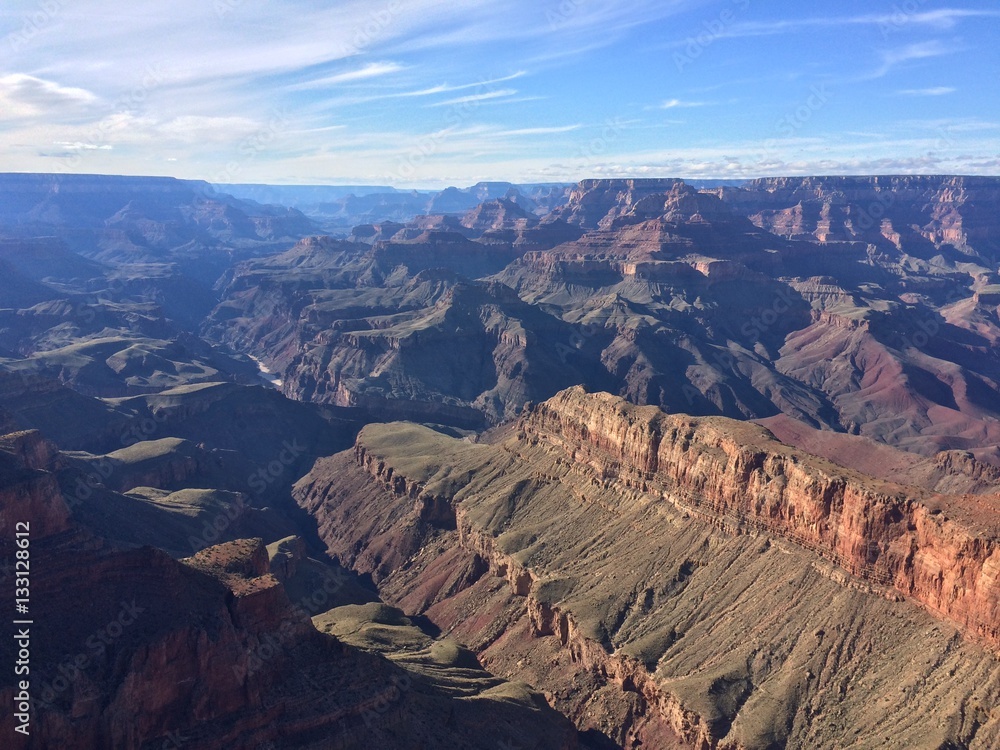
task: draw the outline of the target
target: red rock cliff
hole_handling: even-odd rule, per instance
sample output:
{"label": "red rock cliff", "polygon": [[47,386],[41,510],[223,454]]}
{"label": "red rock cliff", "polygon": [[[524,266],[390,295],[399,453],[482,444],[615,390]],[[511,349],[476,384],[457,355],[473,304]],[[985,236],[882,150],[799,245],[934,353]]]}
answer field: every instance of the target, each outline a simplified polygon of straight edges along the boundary
{"label": "red rock cliff", "polygon": [[972,515],[966,498],[936,495],[922,490],[872,479],[781,444],[764,428],[727,419],[667,415],[652,407],[635,407],[607,394],[590,395],[575,387],[532,409],[519,426],[527,440],[542,440],[561,445],[574,461],[586,463],[605,481],[616,481],[655,494],[729,529],[758,529],[786,537],[873,583],[889,586],[959,625],[968,633],[1000,649],[1000,542],[995,514]]}

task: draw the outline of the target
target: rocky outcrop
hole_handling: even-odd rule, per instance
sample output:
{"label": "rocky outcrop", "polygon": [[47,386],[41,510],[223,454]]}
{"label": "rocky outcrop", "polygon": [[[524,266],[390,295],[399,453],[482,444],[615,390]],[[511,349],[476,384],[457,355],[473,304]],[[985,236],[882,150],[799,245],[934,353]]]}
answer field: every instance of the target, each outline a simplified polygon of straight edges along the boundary
{"label": "rocky outcrop", "polygon": [[[841,748],[851,742],[889,748],[957,746],[986,749],[1000,738],[1000,724],[983,709],[971,725],[950,709],[970,699],[989,706],[1000,694],[997,630],[997,571],[999,530],[986,502],[879,481],[784,445],[759,426],[715,418],[675,416],[572,388],[529,412],[493,445],[474,445],[411,426],[367,427],[352,453],[321,461],[295,489],[298,502],[315,515],[330,552],[357,571],[372,573],[384,597],[412,614],[424,614],[453,636],[471,645],[494,671],[531,682],[582,728],[601,732],[621,747],[771,748]],[[421,513],[446,501],[454,509],[455,531]],[[894,700],[901,688],[921,709]],[[927,662],[914,663],[913,653],[934,654]]]}
{"label": "rocky outcrop", "polygon": [[654,409],[639,410],[607,395],[590,396],[576,387],[537,407],[519,425],[527,437],[562,446],[571,460],[586,462],[603,481],[613,481],[663,498],[726,528],[763,530],[791,540],[828,559],[860,578],[886,585],[958,623],[968,634],[985,640],[1000,652],[1000,523],[994,514],[971,515],[962,498],[930,494],[918,488],[887,484],[843,469],[822,459],[787,449],[764,429],[731,421],[667,416]]}
{"label": "rocky outcrop", "polygon": [[[284,587],[270,571],[269,553],[260,540],[239,540],[204,549],[182,563],[151,547],[117,551],[72,521],[53,475],[36,465],[49,450],[32,435],[11,435],[0,441],[0,557],[14,560],[14,522],[30,520],[30,602],[23,616],[31,620],[29,645],[7,636],[0,645],[0,657],[13,665],[21,649],[30,654],[30,683],[20,719],[9,710],[0,715],[0,729],[10,747],[86,749],[104,747],[143,750],[165,747],[225,748],[234,747],[373,749],[466,747],[493,750],[497,731],[515,741],[564,750],[575,750],[578,742],[571,726],[526,689],[506,685],[476,665],[476,683],[467,680],[470,669],[412,670],[378,653],[346,644],[312,626],[310,611],[291,603]],[[12,707],[20,690],[12,669],[0,679],[0,698]],[[329,589],[316,584],[300,592],[302,602],[329,601]],[[1,589],[6,601],[13,601],[15,578],[5,567]],[[15,733],[15,726],[27,723],[28,734]]]}

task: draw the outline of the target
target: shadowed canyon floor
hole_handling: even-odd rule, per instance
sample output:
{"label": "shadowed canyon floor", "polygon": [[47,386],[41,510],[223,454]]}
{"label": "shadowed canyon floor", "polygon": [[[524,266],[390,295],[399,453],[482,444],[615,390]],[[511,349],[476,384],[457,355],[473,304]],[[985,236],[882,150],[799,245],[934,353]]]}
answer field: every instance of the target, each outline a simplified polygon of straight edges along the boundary
{"label": "shadowed canyon floor", "polygon": [[[371,602],[376,597],[338,569],[306,557],[304,543],[293,536],[265,548],[258,538],[211,546],[180,562],[149,546],[126,550],[114,548],[72,520],[54,475],[44,468],[51,449],[29,432],[3,438],[0,455],[3,484],[0,520],[29,517],[32,531],[32,702],[33,726],[29,738],[14,732],[15,715],[6,710],[0,719],[7,747],[40,748],[279,748],[464,747],[493,750],[498,734],[525,747],[572,749],[578,747],[574,728],[525,685],[508,683],[487,673],[471,654],[451,642],[426,635],[384,605],[346,606],[357,628],[368,634],[392,624],[400,634],[378,639],[378,650],[356,636],[342,639],[314,627],[309,618],[338,604]],[[0,658],[14,662],[14,640],[8,636],[0,647]],[[14,705],[15,686],[3,683],[0,695],[6,706]],[[189,534],[196,534],[199,522],[174,509]],[[12,597],[14,576],[3,576],[3,593]],[[0,554],[12,558],[12,543],[4,541]],[[148,528],[147,540],[157,539],[161,529]]]}

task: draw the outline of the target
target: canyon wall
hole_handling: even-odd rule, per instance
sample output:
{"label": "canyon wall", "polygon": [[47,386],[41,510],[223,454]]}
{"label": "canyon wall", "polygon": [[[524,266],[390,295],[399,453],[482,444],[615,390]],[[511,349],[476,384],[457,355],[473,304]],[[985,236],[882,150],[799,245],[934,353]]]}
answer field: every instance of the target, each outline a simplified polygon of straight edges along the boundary
{"label": "canyon wall", "polygon": [[977,513],[991,498],[952,497],[876,480],[780,444],[763,427],[719,418],[676,416],[574,388],[529,409],[520,421],[485,444],[456,440],[415,425],[373,425],[363,429],[353,452],[321,460],[295,488],[296,500],[316,517],[327,549],[349,567],[372,575],[384,597],[409,613],[424,615],[452,636],[470,645],[492,672],[531,683],[586,733],[596,733],[619,747],[767,750],[774,748],[989,748],[1000,739],[1000,661],[997,657],[996,535]]}
{"label": "canyon wall", "polygon": [[925,492],[918,488],[881,482],[784,446],[763,428],[726,419],[668,416],[656,409],[638,409],[606,394],[590,396],[576,387],[539,406],[519,424],[526,437],[561,446],[573,460],[587,463],[602,481],[615,481],[657,495],[728,529],[766,531],[788,539],[828,559],[860,578],[889,587],[958,623],[966,631],[1000,650],[1000,524],[996,516],[1000,501],[996,497],[993,512],[971,513],[962,498]]}

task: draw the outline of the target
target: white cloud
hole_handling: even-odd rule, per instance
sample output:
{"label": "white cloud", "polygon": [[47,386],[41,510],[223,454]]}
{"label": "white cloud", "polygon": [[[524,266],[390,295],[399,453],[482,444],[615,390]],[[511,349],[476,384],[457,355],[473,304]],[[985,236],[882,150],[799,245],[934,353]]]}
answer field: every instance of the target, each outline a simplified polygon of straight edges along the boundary
{"label": "white cloud", "polygon": [[478,82],[456,85],[442,84],[419,90],[384,95],[387,97],[418,97],[446,93],[473,88],[480,86],[486,86],[517,79],[527,75],[527,71],[519,71],[513,74],[497,78],[489,79],[485,79]]}
{"label": "white cloud", "polygon": [[52,81],[21,73],[0,76],[0,119],[17,119],[29,117],[44,117],[52,115],[64,115],[68,110],[78,110],[97,101],[97,97],[91,92],[81,88],[64,86]]}
{"label": "white cloud", "polygon": [[500,89],[446,100],[440,102],[436,102],[427,106],[436,107],[474,103],[514,96],[519,92],[515,89]]}
{"label": "white cloud", "polygon": [[395,73],[406,69],[404,66],[390,62],[370,63],[364,67],[289,86],[289,90],[302,90],[335,86],[339,84],[365,80]]}
{"label": "white cloud", "polygon": [[957,47],[946,45],[938,39],[910,44],[882,52],[882,66],[870,76],[877,79],[886,75],[899,65],[912,61],[928,59],[947,55],[958,51]]}
{"label": "white cloud", "polygon": [[896,92],[897,95],[908,96],[941,96],[951,94],[957,90],[953,87],[936,87],[917,89],[904,89]]}
{"label": "white cloud", "polygon": [[684,101],[676,98],[672,98],[662,103],[659,108],[667,110],[678,108],[694,108],[708,106],[711,102],[697,101]]}
{"label": "white cloud", "polygon": [[[469,116],[426,159],[413,181],[537,176],[585,148],[604,120],[655,110],[646,132],[616,134],[606,168],[726,173],[814,165],[875,163],[883,151],[884,137],[859,145],[855,139],[831,157],[831,146],[787,141],[773,158],[755,160],[741,133],[770,133],[792,85],[831,78],[847,84],[894,74],[884,89],[900,96],[942,96],[955,85],[955,103],[971,120],[942,124],[947,136],[913,127],[908,134],[893,117],[845,106],[809,123],[809,134],[822,126],[907,134],[891,157],[903,169],[907,155],[925,154],[945,142],[949,153],[973,154],[967,161],[939,162],[940,171],[984,164],[997,154],[996,132],[982,123],[995,118],[988,97],[976,99],[955,59],[940,65],[918,64],[960,49],[979,50],[989,43],[986,19],[1000,12],[944,8],[907,14],[878,13],[809,19],[806,5],[790,10],[782,22],[748,23],[743,14],[717,37],[814,32],[831,44],[802,47],[803,39],[775,39],[775,61],[732,56],[739,45],[710,50],[682,83],[667,66],[612,89],[624,71],[648,70],[649,49],[680,29],[698,34],[729,0],[545,0],[474,0],[458,5],[447,0],[344,0],[318,5],[299,0],[246,0],[221,3],[187,0],[131,11],[110,0],[72,0],[26,43],[6,50],[0,73],[0,148],[7,168],[38,172],[52,166],[53,145],[80,153],[87,170],[134,174],[162,170],[165,158],[178,159],[170,169],[180,176],[203,177],[250,151],[255,157],[242,164],[239,179],[291,181],[383,176],[397,170],[398,155],[453,120],[442,107],[481,104],[477,114],[497,114],[499,123],[481,127]],[[715,92],[723,81],[753,105],[739,111],[746,121],[698,129],[694,117],[735,101]],[[0,42],[34,8],[38,0],[9,0],[0,14]],[[594,121],[593,126],[551,125],[532,108],[516,103],[550,97],[554,122]],[[686,148],[672,154],[638,154],[658,142]],[[586,176],[594,159],[561,172],[559,179]],[[288,122],[272,127],[270,111],[289,106]],[[926,41],[941,29],[957,28],[962,37]],[[843,86],[844,103],[872,92]],[[877,39],[878,24],[890,24],[893,34]],[[154,85],[141,85],[151,69],[159,71]],[[584,58],[580,70],[566,63],[572,55]],[[849,59],[829,58],[833,49],[843,49]],[[651,132],[669,123],[677,126],[668,133]],[[691,10],[677,21],[658,21]],[[579,83],[585,67],[589,88]],[[780,58],[795,52],[794,65]]]}
{"label": "white cloud", "polygon": [[567,126],[542,127],[524,128],[502,131],[498,132],[497,135],[502,136],[513,136],[536,135],[555,134],[571,132],[580,129],[582,125],[576,124]]}
{"label": "white cloud", "polygon": [[237,116],[221,117],[184,115],[156,124],[154,130],[158,137],[180,143],[201,144],[209,142],[224,143],[243,138],[258,132],[267,131],[267,125],[250,118]]}
{"label": "white cloud", "polygon": [[960,21],[966,19],[1000,17],[1000,11],[958,9],[954,8],[944,8],[931,11],[908,13],[901,9],[897,12],[834,17],[819,17],[755,22],[751,21],[736,23],[718,35],[719,38],[734,38],[768,36],[789,33],[797,33],[851,26],[867,26],[879,28],[886,32],[898,30],[908,25],[944,29],[954,28]]}
{"label": "white cloud", "polygon": [[85,143],[80,141],[72,142],[60,141],[53,144],[72,150],[112,150],[112,146],[108,144]]}

